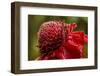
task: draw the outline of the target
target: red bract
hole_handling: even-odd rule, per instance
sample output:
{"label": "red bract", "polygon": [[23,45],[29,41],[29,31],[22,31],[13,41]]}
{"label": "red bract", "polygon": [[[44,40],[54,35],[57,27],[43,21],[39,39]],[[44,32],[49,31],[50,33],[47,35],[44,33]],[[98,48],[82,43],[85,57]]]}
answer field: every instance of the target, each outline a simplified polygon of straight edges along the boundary
{"label": "red bract", "polygon": [[71,59],[78,58],[82,58],[85,43],[89,42],[88,41],[87,35],[84,34],[84,32],[76,31],[78,32],[73,32],[73,30],[78,26],[75,23],[71,24],[67,24],[63,22],[59,21],[51,21],[43,23],[41,27],[40,28],[39,33],[38,31],[39,46],[41,54],[42,55],[38,58],[41,60],[59,59]]}
{"label": "red bract", "polygon": [[39,60],[48,60],[61,59],[66,59],[66,54],[64,48],[65,47],[59,47],[59,48],[55,50],[52,52],[41,54],[41,57],[40,55]]}
{"label": "red bract", "polygon": [[87,38],[84,33],[85,32],[72,32],[68,34],[65,39],[66,39],[64,45],[65,48],[68,54],[68,57],[66,54],[66,58],[81,58],[83,54],[84,46],[85,42],[88,42],[86,41],[87,39]]}

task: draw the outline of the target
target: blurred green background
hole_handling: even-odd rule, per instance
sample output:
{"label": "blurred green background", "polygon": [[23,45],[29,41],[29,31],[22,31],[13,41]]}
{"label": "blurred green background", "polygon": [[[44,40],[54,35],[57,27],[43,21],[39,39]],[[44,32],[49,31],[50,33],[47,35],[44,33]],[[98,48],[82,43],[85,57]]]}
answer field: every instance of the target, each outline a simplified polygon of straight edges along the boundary
{"label": "blurred green background", "polygon": [[[84,31],[85,34],[88,34],[88,17],[80,17],[66,16],[51,16],[37,15],[28,15],[28,60],[34,60],[38,57],[39,57],[40,54],[39,49],[37,46],[38,44],[37,33],[39,29],[39,28],[41,25],[43,23],[47,21],[56,20],[60,21],[64,21],[66,23],[75,23],[79,26],[74,30],[77,31]],[[89,57],[87,55],[88,51],[87,53],[88,49],[87,43],[84,48],[85,48],[84,51],[84,58],[85,58]]]}

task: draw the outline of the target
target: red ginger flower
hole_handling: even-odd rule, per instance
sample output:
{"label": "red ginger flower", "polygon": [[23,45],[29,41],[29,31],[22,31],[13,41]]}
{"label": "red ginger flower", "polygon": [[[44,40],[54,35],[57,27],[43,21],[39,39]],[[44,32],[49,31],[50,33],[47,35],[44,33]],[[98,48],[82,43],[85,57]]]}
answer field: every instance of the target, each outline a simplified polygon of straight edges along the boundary
{"label": "red ginger flower", "polygon": [[58,21],[48,21],[50,22],[46,22],[42,24],[38,33],[39,49],[40,47],[41,56],[38,58],[41,60],[59,59],[67,59],[78,58],[82,58],[84,48],[84,44],[87,43],[88,40],[87,35],[84,34],[84,32],[73,32],[73,28],[74,29],[78,26],[75,23],[71,24],[65,24],[64,22]]}

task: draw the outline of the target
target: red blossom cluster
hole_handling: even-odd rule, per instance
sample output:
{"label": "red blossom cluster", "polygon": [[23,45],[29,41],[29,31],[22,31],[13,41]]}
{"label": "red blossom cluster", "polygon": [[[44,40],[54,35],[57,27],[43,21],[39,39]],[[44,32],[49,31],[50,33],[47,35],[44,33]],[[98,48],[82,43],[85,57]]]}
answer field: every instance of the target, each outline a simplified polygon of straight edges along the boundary
{"label": "red blossom cluster", "polygon": [[67,24],[61,21],[50,21],[48,22],[44,22],[40,27],[38,34],[38,38],[39,46],[41,54],[41,56],[37,59],[41,60],[45,60],[60,59],[67,59],[82,58],[83,56],[85,42],[86,44],[88,41],[87,35],[80,31],[73,31],[77,26],[78,25],[74,23],[70,24]]}

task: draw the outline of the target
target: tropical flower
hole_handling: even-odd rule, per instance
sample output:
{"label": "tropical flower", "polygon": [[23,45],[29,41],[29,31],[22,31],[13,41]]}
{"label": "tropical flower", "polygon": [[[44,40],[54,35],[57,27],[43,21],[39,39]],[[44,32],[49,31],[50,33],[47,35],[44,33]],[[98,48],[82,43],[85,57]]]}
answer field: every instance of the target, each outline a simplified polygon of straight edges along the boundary
{"label": "tropical flower", "polygon": [[39,46],[41,54],[41,57],[40,55],[39,60],[44,60],[59,59],[67,59],[82,58],[83,56],[85,42],[86,43],[88,42],[88,38],[86,34],[84,32],[80,31],[74,31],[73,33],[73,31],[77,26],[78,25],[74,23],[70,24],[67,24],[63,22],[59,21],[50,21],[48,22],[44,22],[40,27],[38,34],[38,38]]}

